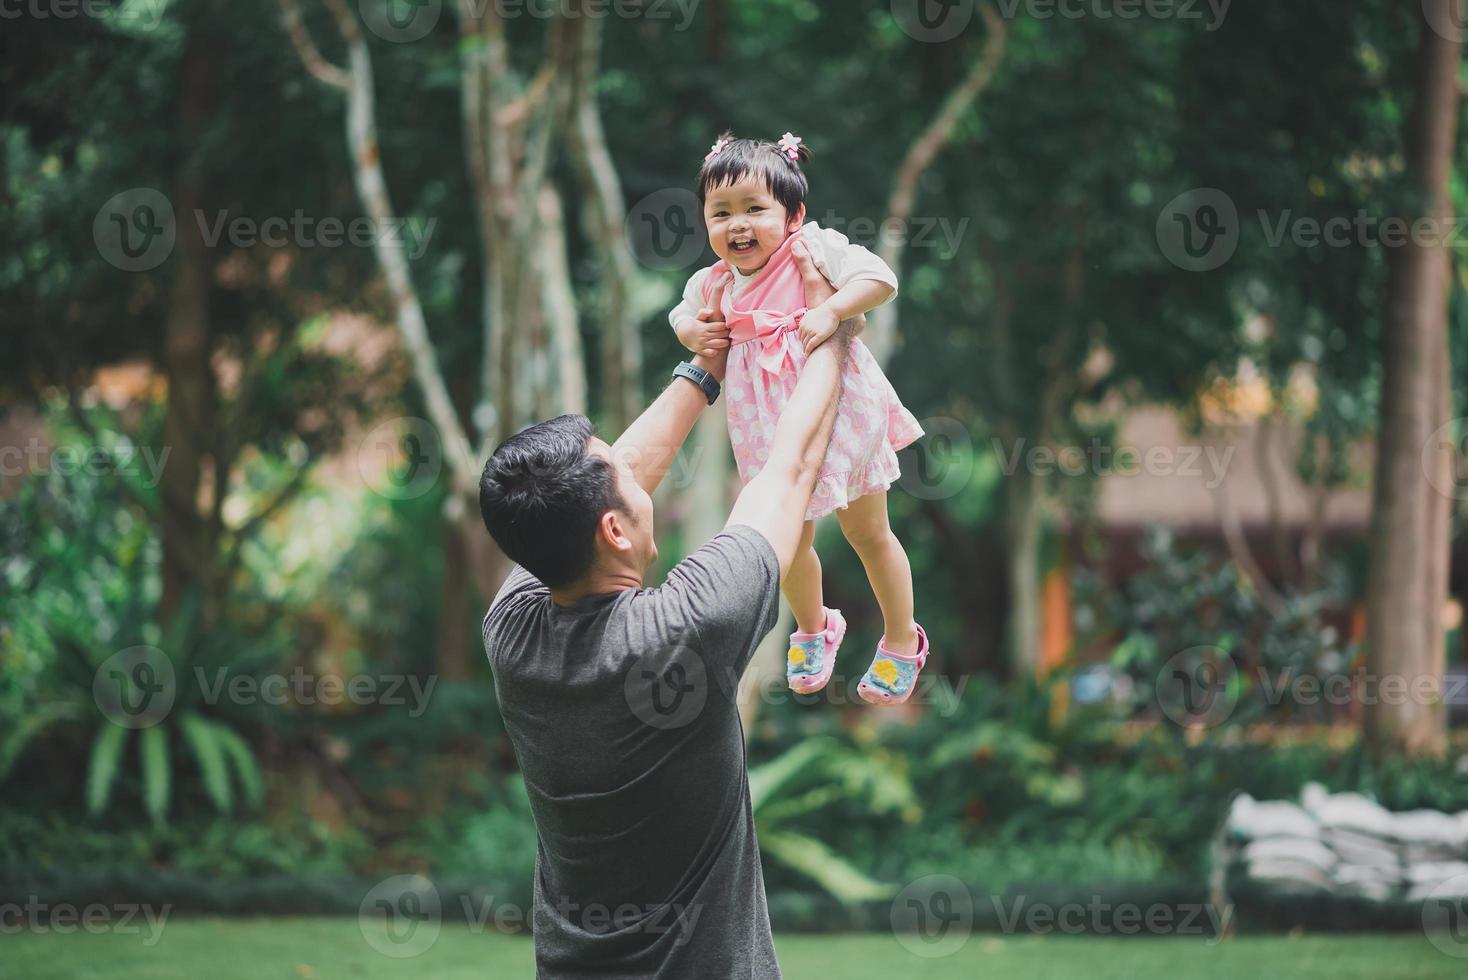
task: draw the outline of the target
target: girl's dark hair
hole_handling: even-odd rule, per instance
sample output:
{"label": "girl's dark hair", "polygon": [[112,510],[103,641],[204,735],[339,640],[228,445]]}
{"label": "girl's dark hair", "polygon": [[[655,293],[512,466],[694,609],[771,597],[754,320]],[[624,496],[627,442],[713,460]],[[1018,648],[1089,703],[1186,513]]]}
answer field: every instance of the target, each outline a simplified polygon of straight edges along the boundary
{"label": "girl's dark hair", "polygon": [[809,160],[813,154],[803,141],[797,149],[798,160],[792,161],[776,143],[763,140],[735,139],[732,132],[726,131],[719,139],[728,143],[722,149],[704,162],[698,174],[697,195],[701,206],[710,190],[735,183],[751,175],[768,188],[775,199],[791,214],[806,202],[809,189],[808,181],[799,163]]}

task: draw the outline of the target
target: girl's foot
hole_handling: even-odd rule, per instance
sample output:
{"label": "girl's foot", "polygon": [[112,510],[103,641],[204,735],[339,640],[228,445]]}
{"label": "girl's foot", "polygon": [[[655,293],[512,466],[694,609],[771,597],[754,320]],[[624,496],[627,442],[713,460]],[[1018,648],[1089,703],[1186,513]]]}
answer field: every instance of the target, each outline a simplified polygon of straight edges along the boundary
{"label": "girl's foot", "polygon": [[790,646],[787,656],[787,684],[791,690],[801,694],[814,693],[824,688],[829,681],[836,661],[837,652],[846,632],[846,624],[839,611],[823,607],[826,616],[824,629],[816,633],[794,632],[790,638]]}
{"label": "girl's foot", "polygon": [[863,700],[876,705],[897,705],[906,702],[915,688],[917,677],[927,658],[929,651],[928,637],[922,627],[917,626],[918,646],[916,654],[908,655],[896,652],[886,647],[886,637],[879,643],[875,659],[858,686],[858,694]]}

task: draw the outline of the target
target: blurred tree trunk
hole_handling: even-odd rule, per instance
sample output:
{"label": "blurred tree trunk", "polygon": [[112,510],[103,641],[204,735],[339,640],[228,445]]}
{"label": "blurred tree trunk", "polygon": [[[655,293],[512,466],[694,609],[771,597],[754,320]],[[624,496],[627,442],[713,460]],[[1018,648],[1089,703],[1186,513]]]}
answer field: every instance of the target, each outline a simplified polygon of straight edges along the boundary
{"label": "blurred tree trunk", "polygon": [[473,678],[477,639],[471,628],[473,616],[467,583],[472,580],[465,535],[451,522],[445,520],[442,530],[442,579],[437,624],[435,665],[437,674],[445,681],[463,681]]}
{"label": "blurred tree trunk", "polygon": [[1008,619],[1007,637],[1012,675],[1017,678],[1035,674],[1039,667],[1041,626],[1040,561],[1043,492],[1039,477],[1022,466],[1004,479],[1004,533],[1006,570],[1010,588],[1010,607]]}
{"label": "blurred tree trunk", "polygon": [[632,288],[637,279],[636,263],[625,233],[626,213],[623,190],[607,145],[595,92],[603,19],[589,17],[583,29],[575,64],[574,105],[567,132],[568,147],[583,190],[586,234],[600,259],[600,297],[596,332],[601,341],[603,406],[610,432],[621,432],[643,409],[641,383],[642,347],[639,321],[632,302]]}
{"label": "blurred tree trunk", "polygon": [[484,359],[481,368],[481,405],[476,409],[484,452],[529,422],[545,396],[546,373],[534,370],[535,364],[550,365],[555,326],[534,333],[520,326],[545,320],[547,298],[573,295],[565,263],[548,264],[538,238],[546,233],[541,205],[554,145],[553,136],[562,130],[571,110],[572,83],[582,51],[581,36],[595,19],[584,16],[551,18],[547,31],[545,51],[538,72],[523,85],[513,68],[502,15],[497,7],[472,0],[460,0],[457,7],[461,38],[461,81],[465,146],[481,240],[481,275],[484,286],[482,322]]}
{"label": "blurred tree trunk", "polygon": [[564,230],[565,221],[559,193],[548,185],[542,188],[539,205],[542,231],[537,237],[543,293],[542,301],[543,319],[547,327],[553,352],[550,390],[554,409],[540,414],[586,414],[588,410],[587,386],[583,348],[569,268]]}
{"label": "blurred tree trunk", "polygon": [[[187,17],[181,64],[178,140],[182,155],[172,194],[176,216],[176,251],[165,333],[163,359],[169,392],[163,422],[163,445],[170,454],[161,476],[162,591],[160,617],[165,624],[177,612],[190,588],[203,587],[205,621],[213,612],[215,542],[199,505],[202,471],[211,445],[215,398],[210,352],[210,269],[205,245],[193,216],[205,203],[204,165],[200,148],[212,108],[214,59],[208,45],[207,9],[197,4]],[[217,498],[225,489],[218,484],[211,489]]]}
{"label": "blurred tree trunk", "polygon": [[[1371,564],[1367,593],[1367,667],[1377,687],[1388,677],[1405,678],[1410,693],[1420,677],[1442,678],[1444,665],[1441,618],[1446,589],[1446,555],[1449,544],[1444,501],[1423,477],[1422,458],[1432,432],[1445,420],[1446,312],[1450,257],[1441,244],[1410,240],[1390,255],[1383,334],[1383,382],[1371,530]],[[1460,47],[1424,24],[1420,28],[1417,89],[1406,131],[1408,169],[1424,215],[1445,228],[1452,209],[1448,188],[1456,130]],[[1373,752],[1426,756],[1442,754],[1446,747],[1445,715],[1440,700],[1421,702],[1411,693],[1405,698],[1372,697],[1365,706],[1365,736]],[[1461,0],[1428,0],[1428,22],[1461,24]]]}
{"label": "blurred tree trunk", "polygon": [[[477,490],[480,462],[497,443],[553,406],[565,411],[586,411],[586,379],[559,197],[547,182],[555,132],[562,131],[571,108],[572,79],[579,59],[587,57],[581,36],[594,17],[553,17],[547,29],[545,54],[538,72],[525,84],[512,69],[501,13],[495,6],[461,0],[458,6],[464,146],[480,236],[482,358],[472,419],[479,438],[472,441],[453,403],[429,335],[425,316],[403,251],[379,239],[375,253],[391,296],[399,331],[429,415],[443,446],[449,488],[444,517],[462,538],[464,563],[483,601],[491,599],[508,565],[477,520]],[[323,0],[347,49],[347,67],[341,68],[322,57],[302,22],[298,0],[280,0],[286,31],[304,67],[321,82],[346,94],[348,140],[360,204],[370,219],[384,224],[394,213],[383,172],[376,129],[373,67],[363,30],[345,0]]]}

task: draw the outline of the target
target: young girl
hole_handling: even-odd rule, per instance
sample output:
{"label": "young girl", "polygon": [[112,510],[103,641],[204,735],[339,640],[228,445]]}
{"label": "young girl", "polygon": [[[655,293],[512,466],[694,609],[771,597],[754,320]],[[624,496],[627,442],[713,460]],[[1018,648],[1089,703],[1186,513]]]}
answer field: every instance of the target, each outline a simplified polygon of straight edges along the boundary
{"label": "young girl", "polygon": [[[731,441],[741,480],[748,483],[766,463],[776,424],[808,354],[832,335],[840,323],[892,300],[898,288],[894,273],[882,260],[835,231],[804,223],[808,182],[799,164],[811,156],[799,138],[786,133],[779,143],[735,138],[726,132],[707,154],[697,180],[711,247],[721,261],[694,274],[669,319],[684,346],[696,353],[730,347],[724,388]],[[812,546],[815,519],[835,511],[844,534],[862,560],[884,617],[885,633],[857,692],[873,704],[899,704],[909,699],[928,654],[927,635],[913,618],[913,590],[909,560],[888,524],[886,491],[900,474],[896,452],[919,438],[922,428],[902,404],[865,344],[853,339],[842,377],[843,385],[832,439],[807,512],[803,539],[781,588],[797,619],[787,659],[787,682],[793,691],[812,694],[827,685],[847,626],[839,611],[823,606],[820,562]],[[802,280],[793,258],[800,249],[838,291],[821,305],[806,309]]]}

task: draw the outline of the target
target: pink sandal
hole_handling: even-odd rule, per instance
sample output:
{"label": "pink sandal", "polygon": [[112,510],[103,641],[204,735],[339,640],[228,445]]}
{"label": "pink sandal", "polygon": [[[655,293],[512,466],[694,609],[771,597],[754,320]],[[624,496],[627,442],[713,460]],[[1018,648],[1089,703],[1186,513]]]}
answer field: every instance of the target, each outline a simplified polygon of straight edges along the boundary
{"label": "pink sandal", "polygon": [[790,689],[800,694],[810,694],[822,690],[830,680],[836,660],[837,652],[846,632],[846,622],[838,610],[823,607],[826,617],[824,630],[817,633],[796,632],[791,635],[786,668],[787,683]]}
{"label": "pink sandal", "polygon": [[925,632],[920,625],[916,627],[919,640],[917,653],[913,655],[900,654],[885,648],[885,635],[878,646],[875,659],[858,686],[858,695],[869,703],[882,706],[903,704],[908,700],[916,686],[916,680],[929,654],[929,643]]}

